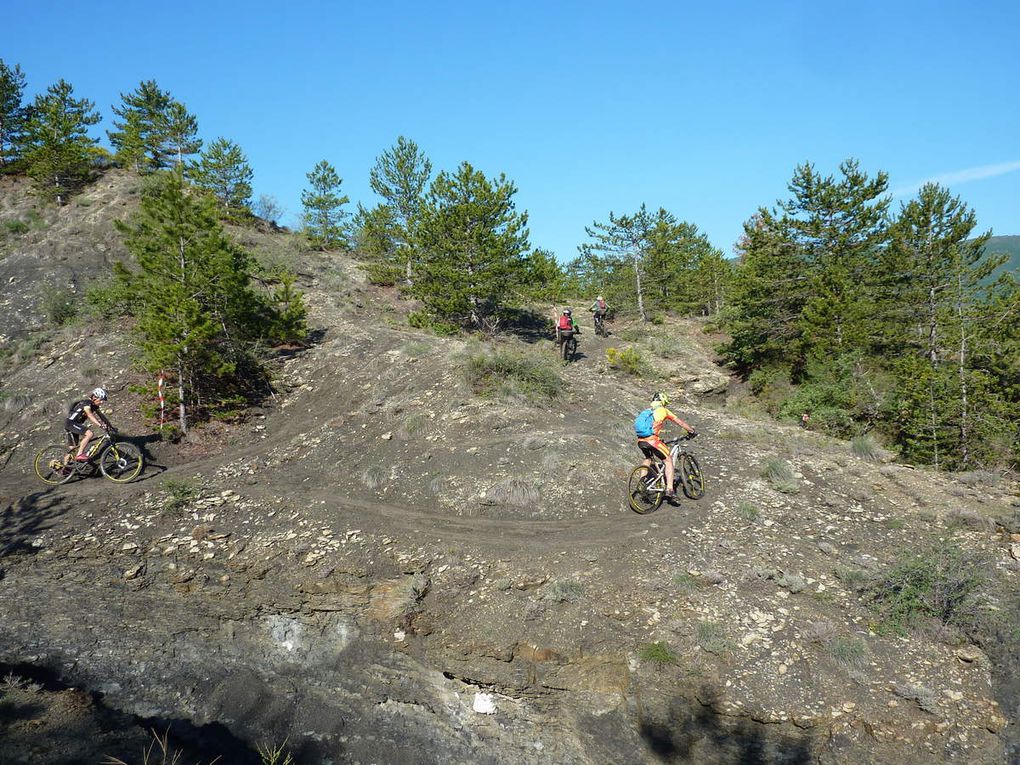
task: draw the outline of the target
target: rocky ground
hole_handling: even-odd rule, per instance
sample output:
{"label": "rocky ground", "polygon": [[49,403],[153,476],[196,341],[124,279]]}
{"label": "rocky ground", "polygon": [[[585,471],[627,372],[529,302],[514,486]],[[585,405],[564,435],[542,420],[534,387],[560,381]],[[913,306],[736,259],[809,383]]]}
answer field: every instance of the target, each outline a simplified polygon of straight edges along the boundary
{"label": "rocky ground", "polygon": [[[3,244],[2,281],[13,352],[0,362],[0,661],[17,666],[0,692],[0,762],[73,762],[68,747],[23,754],[65,729],[122,731],[122,741],[85,733],[94,754],[124,757],[145,737],[138,726],[109,722],[105,713],[172,722],[198,758],[248,763],[257,745],[286,743],[300,763],[532,762],[997,763],[1016,761],[1017,586],[1020,575],[1016,484],[989,472],[952,479],[885,460],[858,458],[844,441],[746,416],[726,401],[728,378],[712,361],[712,338],[695,322],[639,329],[617,321],[606,340],[583,334],[580,360],[559,370],[563,383],[554,399],[478,396],[464,378],[465,358],[492,351],[491,345],[408,330],[398,295],[365,284],[351,261],[307,253],[283,236],[242,230],[237,237],[267,260],[281,259],[299,270],[317,340],[306,350],[279,357],[275,393],[242,422],[207,428],[175,446],[147,437],[124,329],[86,320],[55,330],[40,316],[41,285],[100,269],[72,239],[100,209],[130,208],[132,180],[115,174],[95,187],[96,200],[39,214],[46,224]],[[953,538],[987,577],[980,608],[994,626],[978,636],[935,627],[898,634],[881,629],[866,587],[898,560],[943,538]],[[113,390],[113,420],[146,447],[151,463],[141,479],[123,487],[92,478],[53,490],[33,482],[31,456],[55,435],[66,403],[100,380]],[[675,409],[703,434],[692,445],[707,475],[707,496],[639,516],[625,506],[626,475],[639,456],[631,437],[632,417],[658,386],[677,392]],[[636,378],[607,367],[607,347],[639,347],[647,374]],[[501,346],[553,358],[550,342],[507,336]],[[28,203],[0,195],[0,216],[27,215]],[[785,484],[763,477],[777,460],[792,469]],[[64,684],[33,688],[26,667]],[[194,733],[214,724],[223,737],[213,744]],[[98,216],[94,238],[117,250]]]}

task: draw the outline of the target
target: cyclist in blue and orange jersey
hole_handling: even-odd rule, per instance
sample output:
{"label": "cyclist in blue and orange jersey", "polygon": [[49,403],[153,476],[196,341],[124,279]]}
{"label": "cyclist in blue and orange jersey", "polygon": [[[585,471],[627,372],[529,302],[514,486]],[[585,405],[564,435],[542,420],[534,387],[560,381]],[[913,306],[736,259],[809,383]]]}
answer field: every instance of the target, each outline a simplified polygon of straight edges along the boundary
{"label": "cyclist in blue and orange jersey", "polygon": [[667,489],[665,495],[668,500],[675,496],[674,485],[674,467],[669,448],[660,438],[660,433],[666,422],[671,421],[684,429],[693,436],[697,434],[695,429],[672,413],[667,407],[670,401],[668,395],[662,392],[657,392],[652,399],[650,407],[639,413],[635,420],[635,431],[637,438],[637,444],[645,457],[642,464],[650,468],[654,459],[660,459],[664,464]]}

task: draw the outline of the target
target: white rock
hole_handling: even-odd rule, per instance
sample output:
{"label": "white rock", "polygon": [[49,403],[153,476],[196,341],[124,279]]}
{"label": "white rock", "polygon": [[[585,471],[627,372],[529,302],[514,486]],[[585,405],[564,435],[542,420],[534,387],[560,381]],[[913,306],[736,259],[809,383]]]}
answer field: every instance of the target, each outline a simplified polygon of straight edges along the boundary
{"label": "white rock", "polygon": [[492,694],[484,693],[476,693],[474,698],[473,707],[473,711],[482,714],[495,714],[497,710],[494,699]]}

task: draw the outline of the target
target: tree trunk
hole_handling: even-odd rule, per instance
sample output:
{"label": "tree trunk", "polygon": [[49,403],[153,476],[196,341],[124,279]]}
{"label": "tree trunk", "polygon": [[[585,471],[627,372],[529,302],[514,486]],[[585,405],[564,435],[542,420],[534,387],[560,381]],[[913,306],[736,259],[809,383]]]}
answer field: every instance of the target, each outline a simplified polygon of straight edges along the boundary
{"label": "tree trunk", "polygon": [[633,263],[635,275],[637,299],[639,314],[643,322],[648,321],[644,307],[639,258],[638,254],[633,254]]}
{"label": "tree trunk", "polygon": [[179,423],[182,434],[186,434],[187,430],[186,409],[184,387],[185,371],[183,362],[179,357],[177,366],[179,407]]}
{"label": "tree trunk", "polygon": [[969,442],[970,430],[968,416],[968,392],[965,369],[966,365],[967,338],[966,321],[963,303],[963,282],[962,273],[958,277],[959,290],[957,307],[960,326],[960,343],[958,365],[958,372],[960,384],[961,396],[960,432],[961,467],[967,468],[970,459],[969,450]]}

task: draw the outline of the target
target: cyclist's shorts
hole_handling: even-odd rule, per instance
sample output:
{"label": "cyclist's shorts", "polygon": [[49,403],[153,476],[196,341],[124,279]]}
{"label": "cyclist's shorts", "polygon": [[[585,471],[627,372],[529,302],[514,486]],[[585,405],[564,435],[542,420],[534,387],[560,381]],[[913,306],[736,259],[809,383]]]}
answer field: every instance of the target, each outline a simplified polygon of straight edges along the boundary
{"label": "cyclist's shorts", "polygon": [[65,420],[65,432],[81,435],[88,429],[84,423],[76,423],[70,420]]}
{"label": "cyclist's shorts", "polygon": [[637,440],[638,446],[644,455],[650,459],[659,459],[664,460],[668,459],[670,455],[670,451],[667,445],[656,436],[651,436]]}

